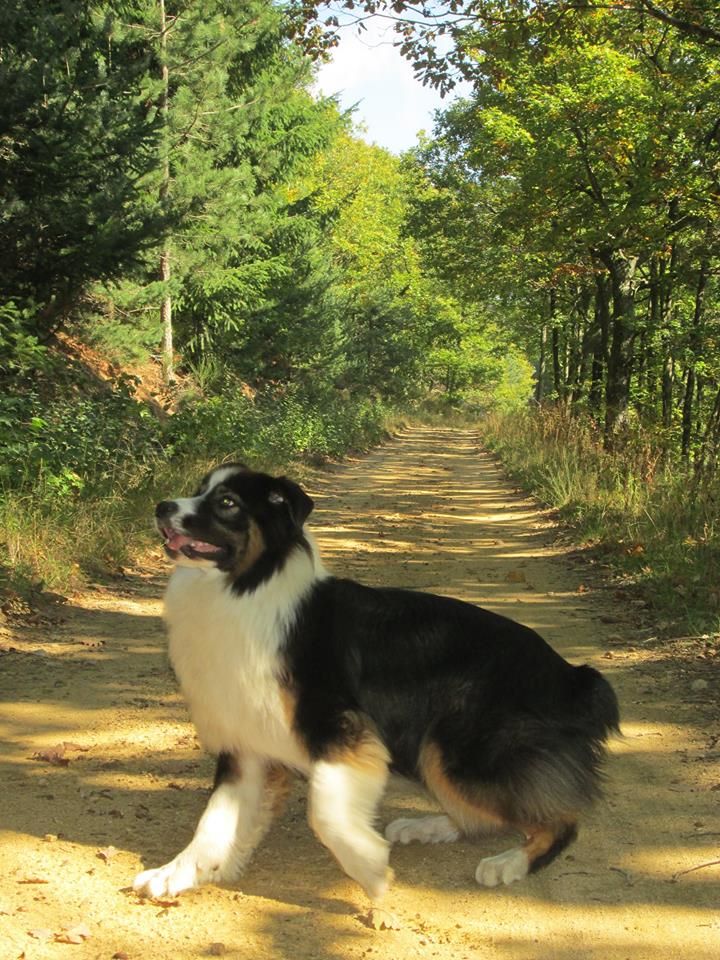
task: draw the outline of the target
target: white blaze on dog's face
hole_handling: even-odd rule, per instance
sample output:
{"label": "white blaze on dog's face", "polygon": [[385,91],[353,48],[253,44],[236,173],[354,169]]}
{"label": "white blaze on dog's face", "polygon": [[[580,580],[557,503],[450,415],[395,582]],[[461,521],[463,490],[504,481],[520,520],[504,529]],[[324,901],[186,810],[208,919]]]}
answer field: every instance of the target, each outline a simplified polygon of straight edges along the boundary
{"label": "white blaze on dog's face", "polygon": [[234,463],[220,466],[207,475],[197,492],[191,497],[162,501],[156,507],[156,524],[165,541],[166,553],[180,565],[221,570],[237,585],[243,585],[248,577],[256,585],[281,566],[292,547],[306,545],[302,527],[314,504],[298,485],[284,477],[276,478],[249,470],[242,464]]}

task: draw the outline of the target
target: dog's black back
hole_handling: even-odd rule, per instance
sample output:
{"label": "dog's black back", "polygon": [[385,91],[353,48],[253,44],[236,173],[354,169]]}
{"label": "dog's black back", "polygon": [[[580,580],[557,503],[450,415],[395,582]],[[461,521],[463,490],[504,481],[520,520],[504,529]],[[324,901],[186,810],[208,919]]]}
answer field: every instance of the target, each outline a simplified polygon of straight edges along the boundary
{"label": "dog's black back", "polygon": [[422,748],[432,741],[442,753],[447,775],[473,793],[485,789],[503,796],[502,817],[516,822],[553,820],[579,810],[599,795],[602,744],[619,723],[618,703],[608,682],[592,667],[570,665],[532,630],[502,616],[454,599],[399,589],[372,589],[348,580],[330,578],[317,584],[302,606],[286,647],[289,674],[294,678],[297,707],[296,722],[312,754],[320,756],[331,742],[358,735],[354,729],[342,731],[348,709],[370,717],[398,773],[422,780]]}

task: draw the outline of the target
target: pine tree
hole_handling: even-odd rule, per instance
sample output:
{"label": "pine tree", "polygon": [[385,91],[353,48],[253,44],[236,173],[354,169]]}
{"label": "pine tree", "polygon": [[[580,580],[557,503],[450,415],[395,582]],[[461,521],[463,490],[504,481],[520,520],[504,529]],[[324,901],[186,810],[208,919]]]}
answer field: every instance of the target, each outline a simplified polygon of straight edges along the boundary
{"label": "pine tree", "polygon": [[154,104],[155,90],[150,78],[152,54],[143,37],[123,22],[144,20],[144,4],[121,0],[88,3],[81,0],[42,4],[30,14],[22,0],[8,0],[3,6],[3,24],[0,42],[0,88],[4,91],[0,122],[0,300],[33,310],[35,332],[44,337],[63,321],[89,282],[120,277],[161,234],[163,218],[156,199],[144,191],[143,183],[156,167],[159,126]]}

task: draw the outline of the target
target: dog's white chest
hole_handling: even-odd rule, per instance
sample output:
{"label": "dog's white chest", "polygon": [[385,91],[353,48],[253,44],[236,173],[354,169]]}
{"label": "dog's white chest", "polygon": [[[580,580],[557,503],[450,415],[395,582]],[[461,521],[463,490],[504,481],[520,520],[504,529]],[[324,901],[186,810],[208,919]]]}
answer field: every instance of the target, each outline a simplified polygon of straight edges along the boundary
{"label": "dog's white chest", "polygon": [[172,575],[166,595],[165,615],[169,631],[169,654],[199,736],[206,749],[214,753],[249,751],[301,769],[307,766],[303,752],[290,728],[291,719],[279,679],[279,652],[286,627],[286,617],[258,591],[249,598],[238,597],[226,588],[224,578],[213,571],[200,571],[178,567]]}

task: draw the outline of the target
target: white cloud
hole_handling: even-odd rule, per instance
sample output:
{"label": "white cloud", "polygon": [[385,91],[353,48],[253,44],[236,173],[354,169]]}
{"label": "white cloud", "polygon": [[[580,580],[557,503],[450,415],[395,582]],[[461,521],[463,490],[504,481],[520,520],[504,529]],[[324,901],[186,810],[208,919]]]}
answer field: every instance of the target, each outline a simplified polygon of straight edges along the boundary
{"label": "white cloud", "polygon": [[394,152],[400,152],[414,146],[420,129],[432,133],[434,111],[448,105],[432,87],[425,87],[415,78],[412,68],[393,45],[394,34],[391,26],[381,21],[367,21],[368,30],[358,35],[356,27],[344,27],[341,31],[341,39],[331,62],[320,67],[315,87],[324,95],[338,95],[341,107],[347,109],[356,104],[355,122],[366,127],[365,138]]}

